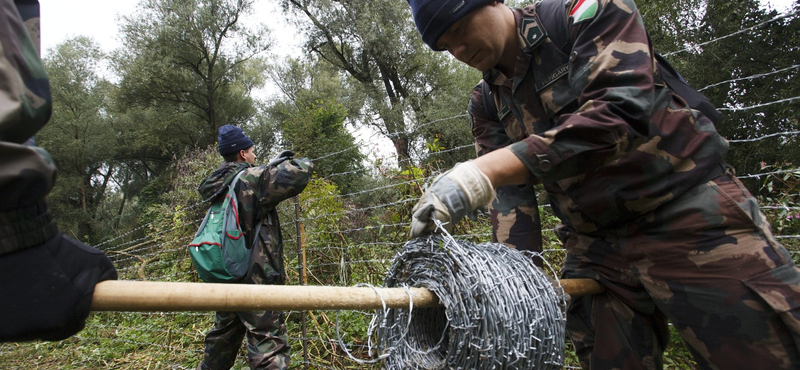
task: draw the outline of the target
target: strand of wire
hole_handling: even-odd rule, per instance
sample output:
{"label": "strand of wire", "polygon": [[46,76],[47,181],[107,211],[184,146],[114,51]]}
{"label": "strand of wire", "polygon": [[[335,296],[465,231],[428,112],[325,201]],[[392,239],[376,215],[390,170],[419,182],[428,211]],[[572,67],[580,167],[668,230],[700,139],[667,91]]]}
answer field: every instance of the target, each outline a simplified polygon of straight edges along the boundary
{"label": "strand of wire", "polygon": [[750,110],[751,109],[760,108],[776,104],[788,102],[793,101],[800,99],[800,96],[797,96],[778,100],[765,103],[758,104],[750,106],[740,107],[726,107],[718,108],[719,111],[730,111],[734,112]]}
{"label": "strand of wire", "polygon": [[740,176],[736,176],[741,179],[744,178],[755,178],[759,179],[762,177],[776,174],[793,173],[800,173],[800,167],[795,169],[781,170],[768,172],[764,173],[745,175]]}
{"label": "strand of wire", "polygon": [[[158,222],[166,218],[167,216],[163,217],[165,218],[155,220],[144,224],[134,229],[120,235],[116,237],[102,242],[92,247],[98,248],[129,235],[141,230]],[[183,210],[186,211],[194,209],[203,205],[207,205],[207,203],[201,201],[188,206]]]}
{"label": "strand of wire", "polygon": [[737,82],[747,80],[753,80],[757,78],[766,77],[786,71],[794,69],[800,68],[800,63],[792,66],[784,68],[774,71],[752,75],[750,76],[732,79],[719,82],[708,85],[702,88],[698,89],[698,91],[703,91],[712,87],[724,84],[729,83]]}
{"label": "strand of wire", "polygon": [[[388,138],[396,137],[402,135],[410,135],[415,133],[419,128],[427,126],[435,123],[453,119],[467,117],[469,114],[460,114],[458,115],[452,116],[434,120],[424,123],[417,125],[413,131],[400,131],[382,134],[381,132],[381,136]],[[361,146],[357,145],[353,145],[349,147],[335,152],[327,154],[317,158],[311,159],[312,161],[316,161],[337,155],[352,150],[356,149],[360,149]]]}
{"label": "strand of wire", "polygon": [[782,132],[774,133],[751,139],[737,139],[729,140],[730,143],[734,143],[753,142],[763,140],[774,137],[779,136],[784,136],[795,135],[800,134],[800,131],[786,131]]}
{"label": "strand of wire", "polygon": [[781,20],[798,14],[800,11],[794,11],[781,15],[777,16],[769,20],[760,23],[750,27],[736,31],[727,35],[723,36],[704,42],[692,45],[686,48],[663,54],[663,56],[667,57],[676,54],[692,50],[695,50],[703,46],[720,41],[751,30],[758,28],[767,24]]}

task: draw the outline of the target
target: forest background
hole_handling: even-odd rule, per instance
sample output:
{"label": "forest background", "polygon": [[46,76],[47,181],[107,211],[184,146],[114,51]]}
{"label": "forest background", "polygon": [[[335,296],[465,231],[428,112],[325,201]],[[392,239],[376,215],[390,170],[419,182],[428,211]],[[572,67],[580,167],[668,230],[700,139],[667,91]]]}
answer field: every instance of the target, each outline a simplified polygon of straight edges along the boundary
{"label": "forest background", "polygon": [[[431,52],[420,40],[404,0],[281,0],[279,9],[286,16],[300,49],[279,60],[268,57],[274,50],[276,32],[265,23],[241,22],[254,11],[254,0],[141,0],[134,12],[119,19],[121,47],[107,53],[91,38],[76,35],[43,54],[53,90],[54,112],[51,121],[35,138],[52,154],[60,173],[49,200],[62,231],[109,254],[124,280],[197,281],[186,248],[206,209],[196,193],[197,184],[221,162],[215,147],[217,127],[226,124],[240,125],[255,142],[260,164],[284,148],[315,161],[315,180],[298,199],[284,202],[280,209],[291,284],[350,285],[363,282],[380,285],[392,259],[407,239],[409,214],[425,182],[438,172],[475,156],[466,108],[467,98],[481,76],[444,53]],[[654,45],[692,85],[709,97],[724,113],[717,130],[732,142],[728,159],[751,191],[757,194],[775,232],[796,257],[800,246],[800,148],[798,144],[800,97],[800,0],[781,13],[752,0],[656,0],[638,3]],[[214,320],[211,313],[117,313],[92,313],[85,331],[65,341],[0,345],[0,368],[193,368],[200,357],[203,336]],[[363,346],[370,312],[327,312],[289,312],[287,317],[293,349],[292,368],[373,368],[352,360],[343,352],[335,331],[337,325],[348,332],[342,340],[358,358],[368,357]],[[556,222],[547,205],[542,205],[547,259],[557,267],[564,254],[550,230]],[[486,217],[459,225],[454,234],[473,241],[489,241],[490,227]],[[666,359],[669,368],[694,368],[690,356],[676,337]],[[268,81],[279,88],[267,98],[260,93]],[[577,366],[573,355],[568,355],[567,368]],[[247,368],[242,356],[236,367]]]}

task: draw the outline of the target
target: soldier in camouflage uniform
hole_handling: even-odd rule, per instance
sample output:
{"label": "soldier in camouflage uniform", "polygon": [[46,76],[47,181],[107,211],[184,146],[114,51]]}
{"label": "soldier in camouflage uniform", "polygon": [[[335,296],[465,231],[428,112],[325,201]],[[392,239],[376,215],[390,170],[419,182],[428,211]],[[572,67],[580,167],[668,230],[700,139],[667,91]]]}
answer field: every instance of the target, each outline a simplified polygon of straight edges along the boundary
{"label": "soldier in camouflage uniform", "polygon": [[48,122],[52,105],[48,78],[39,56],[39,4],[37,0],[0,0],[0,282],[0,342],[41,339],[48,340],[62,340],[82,330],[90,307],[95,284],[101,280],[116,279],[116,271],[108,258],[101,252],[63,235],[58,229],[47,205],[46,197],[55,182],[56,168],[49,155],[44,149],[34,146],[32,136]]}
{"label": "soldier in camouflage uniform", "polygon": [[[776,241],[754,198],[723,161],[729,146],[706,116],[691,107],[661,81],[642,19],[633,0],[550,0],[522,9],[512,9],[499,2],[488,0],[409,0],[418,30],[432,50],[447,50],[457,59],[481,71],[501,109],[497,120],[490,117],[480,89],[474,90],[470,103],[476,142],[483,155],[474,160],[462,163],[436,178],[416,206],[411,225],[412,237],[433,230],[433,220],[457,222],[471,211],[492,201],[495,188],[542,183],[561,222],[555,231],[568,251],[563,278],[595,278],[607,289],[603,294],[573,298],[568,311],[567,328],[584,369],[662,369],[662,354],[669,341],[667,319],[673,323],[702,369],[800,369],[800,272],[786,249]],[[542,17],[563,25],[563,29],[543,29]],[[536,13],[547,4],[558,11]]]}
{"label": "soldier in camouflage uniform", "polygon": [[[253,143],[237,126],[225,125],[219,129],[219,150],[225,161],[203,181],[198,190],[204,200],[212,202],[227,192],[227,188],[237,175],[242,172],[235,189],[237,193],[240,225],[246,236],[247,245],[252,245],[258,237],[256,246],[252,248],[251,264],[242,284],[283,284],[285,280],[281,231],[275,207],[283,200],[296,196],[305,188],[312,175],[313,165],[309,160],[292,158],[293,153],[285,151],[266,165],[254,166],[256,156],[253,150]],[[217,312],[214,328],[206,335],[204,357],[197,369],[219,370],[232,368],[243,338],[247,337],[247,353],[251,369],[270,370],[287,369],[290,361],[290,347],[287,342],[287,334],[282,313],[277,311],[254,311],[250,312]],[[259,221],[262,226],[255,236]]]}

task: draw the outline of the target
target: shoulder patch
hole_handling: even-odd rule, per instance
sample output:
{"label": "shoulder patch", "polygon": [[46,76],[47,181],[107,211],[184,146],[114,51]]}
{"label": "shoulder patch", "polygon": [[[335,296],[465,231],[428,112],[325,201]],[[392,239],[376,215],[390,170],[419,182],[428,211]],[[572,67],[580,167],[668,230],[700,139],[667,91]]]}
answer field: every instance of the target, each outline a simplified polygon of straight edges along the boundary
{"label": "shoulder patch", "polygon": [[520,35],[524,44],[523,49],[530,50],[545,40],[545,31],[540,25],[538,19],[535,17],[527,17],[521,19],[521,26],[519,29]]}
{"label": "shoulder patch", "polygon": [[594,18],[598,11],[599,5],[597,0],[579,0],[570,11],[569,15],[572,20],[573,24],[576,24],[584,21],[589,20]]}

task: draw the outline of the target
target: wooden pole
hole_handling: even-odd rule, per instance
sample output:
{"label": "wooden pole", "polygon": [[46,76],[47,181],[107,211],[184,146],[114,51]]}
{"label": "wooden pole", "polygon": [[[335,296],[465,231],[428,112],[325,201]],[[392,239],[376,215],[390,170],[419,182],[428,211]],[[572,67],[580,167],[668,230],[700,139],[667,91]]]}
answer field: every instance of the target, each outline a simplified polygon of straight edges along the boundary
{"label": "wooden pole", "polygon": [[600,294],[605,291],[605,288],[595,280],[591,279],[582,278],[580,279],[560,279],[559,281],[565,293],[566,293],[573,297],[588,295]]}
{"label": "wooden pole", "polygon": [[[341,287],[327,286],[293,286],[168,282],[126,281],[111,280],[98,283],[95,287],[91,310],[96,311],[237,311],[260,310],[339,310],[378,309],[382,307],[382,298],[388,308],[407,308],[409,304],[409,294],[402,288]],[[562,279],[561,283],[566,293],[575,296],[600,293],[603,289],[596,281],[588,279]],[[439,307],[438,298],[426,288],[408,288],[413,300],[414,307]]]}

